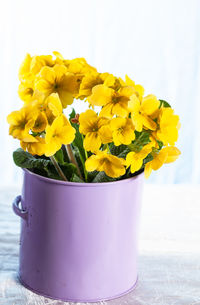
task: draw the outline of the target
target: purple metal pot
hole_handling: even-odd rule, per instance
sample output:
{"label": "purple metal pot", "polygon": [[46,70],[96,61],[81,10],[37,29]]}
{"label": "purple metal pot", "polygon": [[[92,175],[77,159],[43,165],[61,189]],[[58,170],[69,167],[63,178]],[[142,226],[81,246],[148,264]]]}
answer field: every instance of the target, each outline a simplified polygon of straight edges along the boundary
{"label": "purple metal pot", "polygon": [[[137,280],[137,246],[138,226],[143,180],[143,174],[122,181],[103,183],[76,183],[59,181],[46,178],[25,170],[22,195],[15,198],[13,205],[14,212],[21,217],[20,265],[19,270],[20,281],[26,287],[35,292],[48,297],[65,301],[91,302],[110,299],[121,296],[134,288]],[[21,208],[18,206],[21,200]]]}

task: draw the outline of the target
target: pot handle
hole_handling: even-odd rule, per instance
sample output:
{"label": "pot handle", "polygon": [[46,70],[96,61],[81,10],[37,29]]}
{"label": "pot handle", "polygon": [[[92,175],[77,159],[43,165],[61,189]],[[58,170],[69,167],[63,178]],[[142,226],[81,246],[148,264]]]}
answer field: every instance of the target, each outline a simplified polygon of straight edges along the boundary
{"label": "pot handle", "polygon": [[13,210],[15,214],[26,220],[28,215],[28,211],[26,210],[20,209],[19,204],[21,201],[21,197],[20,195],[16,197],[13,202],[12,205]]}

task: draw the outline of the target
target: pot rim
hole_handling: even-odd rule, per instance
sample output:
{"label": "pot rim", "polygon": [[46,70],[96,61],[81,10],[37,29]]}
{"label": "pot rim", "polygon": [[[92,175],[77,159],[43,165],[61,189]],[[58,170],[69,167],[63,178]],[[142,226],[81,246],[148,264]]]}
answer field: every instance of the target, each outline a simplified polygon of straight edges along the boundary
{"label": "pot rim", "polygon": [[88,183],[89,182],[80,183],[82,182],[74,182],[58,180],[50,178],[45,177],[38,174],[34,173],[27,169],[23,168],[22,170],[30,175],[36,176],[36,177],[44,182],[49,183],[63,185],[69,186],[88,187],[95,187],[106,186],[115,185],[115,184],[131,182],[131,181],[136,179],[140,176],[144,174],[144,170],[138,174],[133,177],[128,178],[116,181],[100,182],[101,183],[95,182],[96,183],[92,182]]}

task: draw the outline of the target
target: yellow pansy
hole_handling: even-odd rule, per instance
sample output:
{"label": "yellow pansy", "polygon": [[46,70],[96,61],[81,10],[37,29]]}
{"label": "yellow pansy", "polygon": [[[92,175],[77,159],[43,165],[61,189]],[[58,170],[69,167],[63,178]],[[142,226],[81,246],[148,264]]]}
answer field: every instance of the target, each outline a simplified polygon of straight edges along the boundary
{"label": "yellow pansy", "polygon": [[131,117],[136,130],[140,132],[142,131],[143,127],[148,128],[146,129],[154,130],[157,128],[157,124],[155,123],[151,117],[158,109],[160,105],[160,101],[153,95],[149,95],[145,97],[144,97],[141,102],[138,97],[134,94],[133,94],[130,99],[128,106],[131,113]]}
{"label": "yellow pansy", "polygon": [[47,96],[48,96],[53,93],[58,93],[60,99],[63,106],[63,108],[65,108],[73,102],[73,95],[77,93],[78,91],[79,84],[77,81],[77,77],[73,74],[68,72],[66,67],[63,65],[56,65],[52,68],[46,66],[42,68],[37,78],[35,83],[35,87],[38,91],[43,93]]}
{"label": "yellow pansy", "polygon": [[100,151],[95,155],[90,156],[87,160],[86,159],[85,166],[87,171],[92,171],[96,170],[99,171],[103,171],[107,174],[106,175],[113,178],[117,178],[125,174],[126,170],[125,169],[125,161],[123,158],[119,158],[115,156],[110,154],[109,154],[106,149],[105,151]]}
{"label": "yellow pansy", "polygon": [[180,127],[179,118],[179,116],[178,115],[174,115],[174,110],[168,107],[169,108],[164,108],[164,107],[160,109],[160,113],[158,121],[159,123],[159,128],[157,132],[156,133],[157,138],[161,141],[162,141],[164,145],[174,145],[178,138],[178,131]]}
{"label": "yellow pansy", "polygon": [[120,81],[123,87],[124,86],[131,86],[135,89],[136,93],[137,96],[141,99],[143,97],[144,93],[144,89],[141,85],[137,84],[137,86],[134,81],[129,78],[128,75],[125,75],[125,81],[123,81],[120,77]]}
{"label": "yellow pansy", "polygon": [[135,139],[134,127],[130,118],[124,118],[116,117],[118,118],[113,118],[110,123],[110,126],[112,131],[113,141],[116,146],[123,144],[128,145]]}
{"label": "yellow pansy", "polygon": [[72,143],[75,137],[75,130],[71,125],[65,116],[63,114],[59,116],[53,121],[53,122],[51,126],[48,125],[46,128],[46,133],[45,140],[47,145],[46,148],[45,155],[47,156],[51,156],[55,154],[61,147],[64,144],[68,144]]}
{"label": "yellow pansy", "polygon": [[79,130],[83,135],[85,135],[84,143],[84,147],[87,151],[91,151],[94,152],[98,150],[100,148],[101,144],[105,144],[111,142],[112,140],[112,133],[109,124],[109,120],[105,118],[99,117],[98,116],[93,110],[90,109],[85,112],[80,114],[79,121],[80,125]]}
{"label": "yellow pansy", "polygon": [[46,146],[45,139],[38,136],[34,138],[38,141],[36,142],[25,142],[21,141],[20,144],[23,150],[28,152],[33,155],[37,155],[39,156],[44,155],[44,154],[46,150]]}
{"label": "yellow pansy", "polygon": [[101,116],[111,118],[115,115],[122,117],[127,117],[129,112],[128,107],[128,102],[130,98],[130,96],[134,93],[134,89],[131,87],[123,87],[116,91],[115,90],[104,85],[96,85],[92,90],[92,94],[88,99],[89,103],[94,106],[103,106],[103,107],[100,113]]}
{"label": "yellow pansy", "polygon": [[130,166],[131,173],[133,173],[141,169],[142,165],[143,165],[143,161],[152,150],[152,144],[149,143],[143,147],[141,151],[137,152],[129,152],[126,157],[126,163],[127,169]]}
{"label": "yellow pansy", "polygon": [[30,129],[34,126],[37,115],[37,112],[33,111],[31,107],[25,107],[22,108],[18,111],[14,111],[7,116],[7,121],[10,125],[9,132],[9,134],[16,138],[25,142],[36,142],[35,138],[31,135],[29,133]]}
{"label": "yellow pansy", "polygon": [[179,149],[173,146],[169,146],[171,147],[166,147],[162,149],[160,150],[162,151],[155,153],[157,152],[152,153],[153,157],[153,160],[149,162],[145,165],[145,177],[148,178],[153,170],[157,170],[165,163],[169,163],[173,162],[179,157],[180,153]]}

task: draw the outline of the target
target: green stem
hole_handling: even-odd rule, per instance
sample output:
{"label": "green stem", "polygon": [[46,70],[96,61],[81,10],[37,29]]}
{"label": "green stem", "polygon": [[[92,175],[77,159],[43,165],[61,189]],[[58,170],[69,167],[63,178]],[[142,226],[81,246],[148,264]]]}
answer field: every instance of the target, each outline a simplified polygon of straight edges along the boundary
{"label": "green stem", "polygon": [[62,170],[56,160],[54,156],[50,156],[50,158],[55,168],[59,175],[64,181],[68,181]]}
{"label": "green stem", "polygon": [[112,153],[110,151],[109,144],[106,145],[108,146],[106,146],[109,153]]}
{"label": "green stem", "polygon": [[83,178],[79,167],[73,152],[70,144],[69,144],[65,146],[69,157],[70,162],[74,164],[76,166],[79,177],[83,180]]}
{"label": "green stem", "polygon": [[[88,179],[88,173],[85,167],[85,162],[87,160],[88,158],[88,154],[86,149],[84,149],[85,155],[85,161],[83,160],[82,155],[81,157],[81,153],[80,152],[80,156],[83,167],[85,179],[86,183]],[[84,138],[82,134],[81,133],[82,139],[83,142],[84,140]]]}

